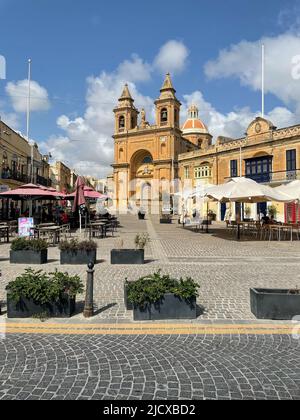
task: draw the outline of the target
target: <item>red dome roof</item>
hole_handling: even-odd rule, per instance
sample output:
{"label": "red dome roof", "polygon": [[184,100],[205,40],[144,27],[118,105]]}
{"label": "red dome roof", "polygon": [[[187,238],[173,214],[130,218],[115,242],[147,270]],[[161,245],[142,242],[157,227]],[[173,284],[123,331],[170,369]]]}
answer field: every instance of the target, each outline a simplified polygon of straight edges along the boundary
{"label": "red dome roof", "polygon": [[198,116],[199,114],[198,108],[194,105],[193,105],[189,107],[188,113],[189,117],[182,127],[182,130],[184,134],[191,134],[195,133],[199,134],[199,133],[203,134],[207,134],[208,133],[208,129],[206,125],[200,120]]}

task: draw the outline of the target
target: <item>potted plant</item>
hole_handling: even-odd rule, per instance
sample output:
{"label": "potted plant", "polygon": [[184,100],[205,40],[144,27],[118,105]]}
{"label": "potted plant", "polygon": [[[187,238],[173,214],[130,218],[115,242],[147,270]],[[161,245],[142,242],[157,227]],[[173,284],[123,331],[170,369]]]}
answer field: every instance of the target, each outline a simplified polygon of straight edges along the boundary
{"label": "potted plant", "polygon": [[282,320],[292,320],[295,316],[299,316],[300,312],[300,291],[297,286],[296,288],[291,290],[269,289],[251,289],[250,294],[251,306],[251,310],[257,319]]}
{"label": "potted plant", "polygon": [[35,271],[29,268],[24,273],[8,284],[6,288],[7,292],[7,312],[8,318],[28,318],[40,315],[51,317],[70,317],[75,313],[76,295],[83,292],[84,288],[79,276],[69,276],[68,273],[61,273],[57,271],[55,273],[47,274],[40,271]]}
{"label": "potted plant", "polygon": [[251,207],[247,206],[246,206],[244,210],[245,217],[244,221],[249,221],[251,216]]}
{"label": "potted plant", "polygon": [[46,264],[48,260],[48,244],[44,240],[38,239],[34,239],[18,238],[12,241],[10,253],[10,263],[15,264],[28,264],[37,265]]}
{"label": "potted plant", "polygon": [[160,224],[172,224],[172,218],[170,214],[162,214],[160,220]]}
{"label": "potted plant", "polygon": [[135,282],[125,282],[125,304],[128,309],[133,308],[135,321],[186,319],[196,319],[197,315],[197,307],[196,302],[198,295],[199,285],[191,278],[182,279],[177,280],[172,278],[168,275],[163,275],[160,271],[149,276],[143,277]]}
{"label": "potted plant", "polygon": [[139,220],[145,220],[146,213],[144,209],[142,208],[141,208],[138,213],[138,216]]}
{"label": "potted plant", "polygon": [[209,210],[208,214],[208,218],[206,219],[210,222],[212,222],[216,221],[217,215],[211,210]]}
{"label": "potted plant", "polygon": [[145,263],[145,249],[147,245],[150,241],[150,238],[148,234],[137,234],[134,241],[135,245],[135,249],[123,249],[124,244],[122,239],[119,243],[119,246],[111,251],[111,264],[116,265],[141,265]]}
{"label": "potted plant", "polygon": [[278,212],[277,207],[274,205],[272,205],[268,207],[268,213],[273,220],[276,220]]}
{"label": "potted plant", "polygon": [[73,239],[69,241],[62,241],[59,246],[60,252],[60,261],[62,265],[86,265],[90,263],[96,264],[97,258],[97,243],[91,240],[79,242],[78,240]]}

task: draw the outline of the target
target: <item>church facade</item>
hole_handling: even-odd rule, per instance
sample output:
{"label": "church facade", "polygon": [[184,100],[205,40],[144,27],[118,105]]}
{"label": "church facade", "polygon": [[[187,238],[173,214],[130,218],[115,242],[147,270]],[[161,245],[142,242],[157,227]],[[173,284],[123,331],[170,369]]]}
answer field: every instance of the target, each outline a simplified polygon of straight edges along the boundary
{"label": "church facade", "polygon": [[159,213],[161,204],[164,184],[170,184],[173,180],[178,178],[179,172],[179,155],[199,149],[199,139],[183,137],[180,124],[180,110],[181,104],[178,99],[169,74],[168,73],[160,91],[160,96],[155,102],[155,110],[156,118],[155,125],[150,125],[143,108],[140,112],[135,106],[127,84],[119,100],[118,106],[114,109],[115,119],[115,133],[113,137],[115,145],[114,177],[115,193],[115,205],[120,210],[126,210],[133,202],[138,207],[146,207],[154,213]]}

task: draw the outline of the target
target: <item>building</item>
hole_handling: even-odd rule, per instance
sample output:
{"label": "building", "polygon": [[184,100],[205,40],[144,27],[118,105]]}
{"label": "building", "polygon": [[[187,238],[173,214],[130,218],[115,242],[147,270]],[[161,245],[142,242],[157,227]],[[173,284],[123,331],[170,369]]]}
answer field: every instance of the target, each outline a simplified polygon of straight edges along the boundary
{"label": "building", "polygon": [[156,117],[155,125],[150,125],[147,120],[145,110],[139,111],[135,106],[127,84],[124,89],[117,106],[114,110],[115,118],[115,132],[113,137],[115,145],[114,177],[115,191],[115,207],[122,211],[126,210],[132,203],[138,207],[151,207],[152,212],[159,213],[161,209],[164,183],[169,183],[178,177],[178,158],[180,154],[195,150],[199,147],[195,140],[183,138],[180,126],[180,110],[181,104],[178,99],[169,74],[167,74],[158,98],[155,102],[155,111]]}
{"label": "building", "polygon": [[[2,190],[11,190],[30,182],[48,187],[51,186],[51,182],[49,174],[50,165],[49,164],[49,156],[45,156],[41,154],[37,145],[31,146],[26,139],[3,122],[0,120],[0,185]],[[33,163],[32,160],[32,151],[33,153]]]}
{"label": "building", "polygon": [[[253,179],[258,182],[274,187],[300,178],[300,125],[281,129],[277,129],[272,122],[259,117],[252,121],[246,131],[245,137],[237,139],[219,137],[215,144],[211,144],[193,152],[179,155],[180,178],[183,182],[191,180],[192,186],[195,187],[200,184],[222,184],[233,177],[243,176]],[[285,205],[274,203],[262,203],[258,205],[247,205],[249,216],[255,218],[258,212],[266,212],[271,204],[277,207],[277,218],[282,221],[295,221],[300,219],[299,209],[295,204]],[[219,220],[223,220],[226,212],[226,205],[213,205]]]}
{"label": "building", "polygon": [[94,177],[88,176],[90,177],[85,177],[86,184],[93,188],[96,191],[102,194],[106,194],[107,190],[107,179],[98,179]]}
{"label": "building", "polygon": [[72,175],[72,171],[62,162],[56,162],[55,164],[50,167],[50,174],[53,187],[59,192],[71,192],[72,190],[72,184],[74,180]]}

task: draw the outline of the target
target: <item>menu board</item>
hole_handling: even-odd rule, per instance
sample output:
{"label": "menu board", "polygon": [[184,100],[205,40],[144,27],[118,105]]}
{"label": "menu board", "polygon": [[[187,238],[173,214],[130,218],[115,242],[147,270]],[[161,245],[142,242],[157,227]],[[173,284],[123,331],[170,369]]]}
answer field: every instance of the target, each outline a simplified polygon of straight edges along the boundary
{"label": "menu board", "polygon": [[34,219],[32,218],[19,218],[18,223],[18,236],[20,237],[27,238],[33,236],[34,232],[33,231],[34,223]]}

